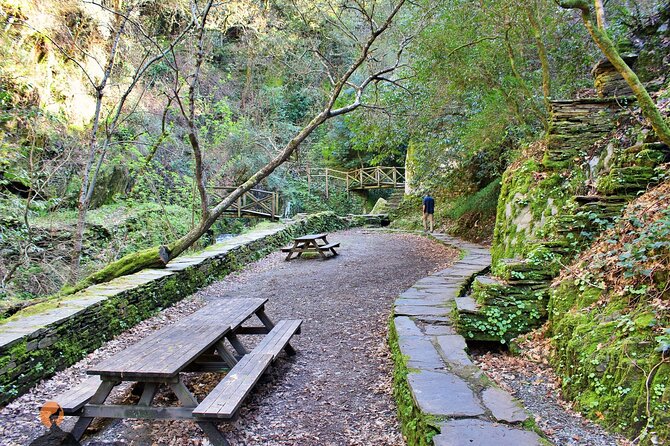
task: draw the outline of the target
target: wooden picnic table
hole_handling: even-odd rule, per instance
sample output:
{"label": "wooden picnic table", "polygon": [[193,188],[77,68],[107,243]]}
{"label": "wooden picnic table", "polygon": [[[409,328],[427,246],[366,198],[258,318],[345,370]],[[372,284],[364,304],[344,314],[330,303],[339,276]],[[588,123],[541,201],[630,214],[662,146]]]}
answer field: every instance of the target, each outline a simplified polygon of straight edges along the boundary
{"label": "wooden picnic table", "polygon": [[[300,329],[301,320],[282,321],[275,325],[266,315],[264,309],[267,299],[247,299],[227,299],[212,303],[90,368],[87,373],[96,376],[87,380],[77,388],[55,398],[67,415],[79,415],[71,434],[79,439],[95,417],[107,418],[184,419],[195,421],[216,446],[229,444],[215,425],[220,421],[233,419],[242,403],[260,377],[283,349],[289,354],[296,353],[288,342]],[[204,372],[209,371],[230,371],[200,404],[184,383],[183,372]],[[136,389],[141,395],[136,405],[122,405],[104,404],[107,398],[115,386],[123,381],[137,382]],[[167,385],[179,399],[180,407],[160,407],[151,405],[160,385]],[[250,353],[237,336],[241,334],[266,335]],[[241,326],[254,315],[262,326]]]}
{"label": "wooden picnic table", "polygon": [[326,240],[328,234],[324,233],[319,234],[310,234],[294,238],[293,244],[291,247],[283,248],[282,251],[288,253],[286,260],[290,260],[294,254],[299,257],[306,252],[311,252],[318,253],[322,258],[326,258],[325,252],[330,251],[334,257],[337,253],[334,248],[340,247],[340,243],[330,243]]}

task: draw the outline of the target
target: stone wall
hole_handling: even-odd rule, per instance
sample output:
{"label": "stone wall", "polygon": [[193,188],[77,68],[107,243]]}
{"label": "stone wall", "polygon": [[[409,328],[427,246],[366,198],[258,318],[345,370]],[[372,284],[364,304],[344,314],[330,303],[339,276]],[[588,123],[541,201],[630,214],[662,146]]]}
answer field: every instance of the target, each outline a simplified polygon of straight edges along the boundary
{"label": "stone wall", "polygon": [[196,254],[175,259],[164,269],[149,269],[86,289],[69,297],[31,307],[4,321],[0,326],[0,404],[5,404],[25,392],[41,380],[74,363],[112,337],[216,280],[245,265],[275,251],[298,235],[338,230],[354,224],[359,225],[369,223],[366,219],[345,220],[329,212],[310,216],[286,225],[274,225],[268,229],[255,231],[212,246]]}
{"label": "stone wall", "polygon": [[[631,122],[628,105],[636,104],[633,100],[589,98],[552,102],[551,125],[546,138],[531,148],[505,172],[498,207],[492,254],[492,276],[477,280],[469,295],[477,302],[477,312],[462,312],[460,319],[460,328],[474,340],[506,342],[542,324],[546,319],[550,283],[571,260],[590,245],[602,231],[621,215],[623,207],[641,191],[658,182],[663,165],[670,160],[670,149],[663,144],[653,141]],[[640,138],[631,138],[637,133]]]}

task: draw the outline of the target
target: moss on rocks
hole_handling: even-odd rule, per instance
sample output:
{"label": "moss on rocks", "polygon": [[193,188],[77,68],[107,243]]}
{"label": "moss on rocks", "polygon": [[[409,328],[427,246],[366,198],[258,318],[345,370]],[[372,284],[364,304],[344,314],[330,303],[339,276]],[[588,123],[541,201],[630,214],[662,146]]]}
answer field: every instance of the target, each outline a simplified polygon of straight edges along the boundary
{"label": "moss on rocks", "polygon": [[402,432],[408,446],[433,446],[432,437],[439,433],[438,424],[440,420],[436,420],[422,413],[414,402],[408,382],[408,376],[411,371],[407,368],[407,360],[401,353],[398,342],[398,337],[392,314],[389,323],[389,334],[388,341],[394,365],[393,380],[393,392],[398,409],[398,416]]}
{"label": "moss on rocks", "polygon": [[552,292],[550,314],[552,338],[557,351],[552,361],[561,378],[564,395],[577,403],[577,408],[591,418],[604,423],[610,428],[633,437],[642,434],[642,444],[664,444],[670,440],[670,360],[663,363],[661,353],[655,350],[658,346],[658,324],[668,324],[669,320],[659,321],[644,302],[630,309],[630,296],[603,296],[603,290],[587,285],[564,281]]}
{"label": "moss on rocks", "polygon": [[473,282],[471,294],[480,308],[476,311],[466,312],[459,312],[457,320],[457,326],[460,333],[470,339],[480,341],[496,341],[504,344],[521,334],[529,331],[539,326],[546,317],[547,296],[545,283],[528,280],[523,280],[524,284],[512,283],[480,276]]}

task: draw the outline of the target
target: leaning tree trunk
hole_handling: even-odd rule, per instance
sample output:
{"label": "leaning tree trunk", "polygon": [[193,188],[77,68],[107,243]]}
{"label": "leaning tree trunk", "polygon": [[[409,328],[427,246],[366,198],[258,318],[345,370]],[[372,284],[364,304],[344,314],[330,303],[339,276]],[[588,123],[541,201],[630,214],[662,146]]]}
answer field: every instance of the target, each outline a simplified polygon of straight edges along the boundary
{"label": "leaning tree trunk", "polygon": [[166,246],[154,247],[129,254],[114,262],[83,280],[67,291],[74,292],[87,287],[93,284],[105,282],[121,276],[134,273],[145,268],[156,267],[163,267],[170,261],[193,245],[239,197],[254,187],[261,181],[268,176],[279,166],[285,162],[298,147],[313,131],[330,117],[329,112],[326,110],[317,115],[309,124],[288,143],[279,155],[253,175],[244,183],[237,188],[209,212],[199,225],[195,227],[182,237]]}
{"label": "leaning tree trunk", "polygon": [[532,9],[529,5],[526,10],[528,19],[531,26],[532,33],[535,40],[541,65],[542,73],[542,81],[543,99],[545,106],[546,114],[549,114],[551,105],[550,106],[551,88],[551,78],[548,54],[542,37],[542,34],[536,15],[537,8],[535,4]]}

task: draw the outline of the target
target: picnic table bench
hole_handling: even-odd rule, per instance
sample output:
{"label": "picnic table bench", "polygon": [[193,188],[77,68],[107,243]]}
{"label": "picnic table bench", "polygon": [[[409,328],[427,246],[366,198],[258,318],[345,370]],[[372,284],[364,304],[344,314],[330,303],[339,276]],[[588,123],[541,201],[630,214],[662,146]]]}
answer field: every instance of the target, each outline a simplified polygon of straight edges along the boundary
{"label": "picnic table bench", "polygon": [[[94,418],[183,419],[195,421],[209,438],[214,446],[227,446],[228,442],[216,426],[217,422],[234,420],[240,407],[262,375],[284,349],[290,356],[296,352],[289,343],[292,336],[300,332],[301,320],[284,320],[274,324],[266,315],[264,309],[267,299],[227,299],[212,303],[90,368],[87,373],[93,376],[75,388],[55,398],[65,415],[79,416],[71,434],[79,440]],[[202,372],[206,371],[229,371],[220,383],[199,403],[184,383],[183,372]],[[104,404],[112,389],[124,381],[136,382],[140,398],[135,405]],[[168,385],[179,401],[179,407],[161,407],[151,405],[160,385]],[[237,336],[242,334],[265,335],[256,347],[248,351]],[[241,326],[254,315],[262,326]]]}
{"label": "picnic table bench", "polygon": [[282,252],[288,253],[286,260],[290,260],[294,254],[299,257],[306,252],[311,252],[318,253],[322,258],[326,258],[325,252],[330,251],[334,257],[338,254],[334,248],[338,248],[341,244],[337,243],[330,243],[326,240],[328,234],[324,233],[319,234],[314,234],[306,235],[294,238],[293,245],[290,247],[282,248]]}

